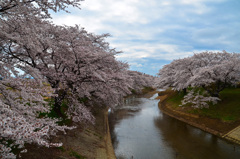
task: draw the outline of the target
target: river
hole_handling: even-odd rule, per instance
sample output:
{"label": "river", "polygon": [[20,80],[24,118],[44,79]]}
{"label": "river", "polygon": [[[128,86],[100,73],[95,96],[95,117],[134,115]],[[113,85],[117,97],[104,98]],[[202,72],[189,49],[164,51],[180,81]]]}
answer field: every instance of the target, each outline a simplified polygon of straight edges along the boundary
{"label": "river", "polygon": [[115,152],[118,159],[240,159],[240,146],[228,142],[214,135],[205,132],[199,129],[177,120],[164,114],[159,110],[158,105],[159,100],[155,100],[156,95],[149,99],[138,96],[133,96],[126,99],[124,104],[109,112],[109,123],[112,141]]}

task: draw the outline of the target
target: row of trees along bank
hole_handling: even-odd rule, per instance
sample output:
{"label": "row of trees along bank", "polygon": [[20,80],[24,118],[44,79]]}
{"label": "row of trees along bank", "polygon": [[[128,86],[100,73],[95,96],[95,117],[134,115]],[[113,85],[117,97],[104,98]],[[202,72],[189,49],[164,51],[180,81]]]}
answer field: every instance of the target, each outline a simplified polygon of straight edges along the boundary
{"label": "row of trees along bank", "polygon": [[54,25],[50,21],[50,10],[56,12],[62,10],[66,11],[67,6],[80,7],[81,0],[61,0],[55,1],[23,0],[5,0],[0,3],[0,78],[1,76],[0,86],[0,158],[14,158],[22,153],[28,151],[24,149],[24,143],[34,143],[43,146],[61,146],[61,143],[53,143],[49,142],[50,136],[55,135],[59,131],[64,131],[75,127],[56,123],[66,119],[85,124],[94,123],[94,117],[91,112],[92,106],[100,108],[104,106],[113,107],[120,103],[123,97],[131,93],[132,90],[140,91],[142,87],[152,87],[154,83],[154,77],[137,72],[128,70],[128,64],[115,59],[115,54],[121,53],[111,48],[105,39],[109,34],[97,35],[89,33],[78,25],[71,27]]}
{"label": "row of trees along bank", "polygon": [[194,54],[193,56],[181,59],[174,60],[169,64],[164,66],[159,72],[160,79],[157,83],[158,87],[163,88],[171,88],[177,91],[183,91],[185,94],[184,98],[182,101],[182,105],[190,104],[192,106],[196,108],[205,108],[209,107],[209,104],[215,104],[220,100],[219,93],[228,87],[235,87],[240,84],[240,54],[236,53],[229,53],[224,51],[215,53],[213,52],[203,52],[198,54]]}

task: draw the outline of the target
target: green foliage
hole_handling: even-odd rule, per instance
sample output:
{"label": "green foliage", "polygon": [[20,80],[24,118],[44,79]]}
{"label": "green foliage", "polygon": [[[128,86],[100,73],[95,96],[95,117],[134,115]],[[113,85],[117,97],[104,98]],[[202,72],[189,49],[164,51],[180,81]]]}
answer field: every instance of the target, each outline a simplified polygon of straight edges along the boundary
{"label": "green foliage", "polygon": [[[211,118],[215,118],[219,119],[223,121],[235,121],[240,119],[240,88],[227,88],[220,92],[220,97],[221,101],[215,105],[209,104],[209,108],[196,109],[192,108],[191,108],[190,104],[183,107],[188,108],[187,111],[189,113],[197,114],[198,115],[207,116]],[[183,98],[184,94],[182,92],[176,93],[178,92],[173,92],[167,100],[168,103],[169,101],[174,108],[179,107],[180,104],[181,106],[181,101]]]}
{"label": "green foliage", "polygon": [[131,92],[133,94],[137,94],[136,90],[132,89]]}
{"label": "green foliage", "polygon": [[69,155],[75,157],[77,159],[87,159],[83,156],[82,156],[75,151],[71,150],[69,153]]}
{"label": "green foliage", "polygon": [[67,102],[68,101],[64,100],[61,106],[61,112],[64,116],[62,117],[61,115],[61,117],[55,112],[53,108],[54,108],[54,99],[50,98],[44,100],[47,101],[49,106],[50,106],[50,112],[40,112],[39,115],[40,118],[43,117],[55,118],[62,119],[57,123],[60,125],[70,125],[72,124],[72,120],[70,118],[69,120],[66,114],[67,108],[68,110]]}
{"label": "green foliage", "polygon": [[53,109],[54,105],[54,100],[51,98],[45,99],[45,101],[48,102],[48,106],[49,105],[51,109],[50,108],[50,112],[40,112],[39,115],[40,118],[43,117],[55,118],[59,118],[59,117],[56,112],[55,113]]}
{"label": "green foliage", "polygon": [[63,152],[65,152],[66,151],[64,147],[62,146],[58,147],[55,147],[58,149],[62,151]]}
{"label": "green foliage", "polygon": [[203,97],[206,92],[202,87],[196,87],[192,88],[194,87],[190,87],[186,90],[189,92],[192,90],[193,90],[195,94],[203,95]]}
{"label": "green foliage", "polygon": [[19,145],[15,145],[11,146],[14,142],[13,140],[9,140],[9,139],[6,140],[5,138],[1,138],[0,140],[0,144],[2,144],[6,146],[11,148],[11,152],[16,155],[19,155],[20,153],[23,149],[22,148],[18,148]]}
{"label": "green foliage", "polygon": [[78,99],[80,103],[86,103],[89,99],[86,97]]}
{"label": "green foliage", "polygon": [[155,90],[151,87],[144,87],[142,90],[143,93],[145,93]]}
{"label": "green foliage", "polygon": [[144,94],[154,90],[154,88],[150,87],[144,87],[141,91],[141,92],[136,91],[138,90],[133,89],[131,90],[131,94],[135,95],[140,94]]}
{"label": "green foliage", "polygon": [[177,106],[181,105],[181,102],[184,96],[185,95],[183,91],[178,91],[180,92],[175,91],[177,92],[169,91],[170,95],[170,98],[167,99],[167,102],[169,102],[175,107],[179,107]]}

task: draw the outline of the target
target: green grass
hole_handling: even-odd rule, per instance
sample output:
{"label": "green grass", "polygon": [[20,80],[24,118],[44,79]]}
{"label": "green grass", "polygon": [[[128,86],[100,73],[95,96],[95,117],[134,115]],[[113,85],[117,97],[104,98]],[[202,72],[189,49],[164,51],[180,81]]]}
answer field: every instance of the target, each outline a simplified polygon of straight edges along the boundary
{"label": "green grass", "polygon": [[172,106],[176,108],[177,106],[178,108],[180,104],[181,106],[181,102],[184,96],[184,93],[182,92],[178,92],[176,91],[174,92],[170,90],[169,89],[167,93],[170,94],[170,98],[167,99],[167,102],[171,103]]}
{"label": "green grass", "polygon": [[69,153],[69,155],[75,157],[77,159],[87,159],[83,156],[82,156],[75,151],[71,150]]}
{"label": "green grass", "polygon": [[[188,112],[191,113],[200,115],[205,116],[207,116],[211,118],[215,118],[220,119],[223,121],[233,121],[240,120],[240,88],[227,88],[220,92],[220,97],[221,101],[218,104],[214,105],[210,105],[209,108],[196,109],[192,108],[193,109],[187,109]],[[181,101],[183,98],[183,93],[179,93],[175,92],[168,98],[167,102],[171,103],[172,106],[176,108],[177,107],[180,105],[181,105]],[[185,106],[187,107],[191,106],[189,105]]]}
{"label": "green grass", "polygon": [[66,151],[64,147],[62,146],[58,147],[57,148],[57,149],[63,151],[61,152],[65,152]]}

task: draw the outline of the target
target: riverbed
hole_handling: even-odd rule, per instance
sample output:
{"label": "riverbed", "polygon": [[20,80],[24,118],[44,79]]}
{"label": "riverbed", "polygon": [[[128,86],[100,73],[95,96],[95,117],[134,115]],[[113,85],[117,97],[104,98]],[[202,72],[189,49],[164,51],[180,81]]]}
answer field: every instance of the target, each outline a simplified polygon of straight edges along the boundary
{"label": "riverbed", "polygon": [[128,97],[122,105],[117,107],[109,113],[109,123],[112,141],[116,156],[120,159],[177,159],[175,158],[184,159],[240,159],[240,146],[228,142],[214,135],[205,132],[199,129],[177,120],[164,114],[159,110],[158,105],[159,100],[155,100],[156,94],[150,98],[146,98],[139,96],[134,96]]}

